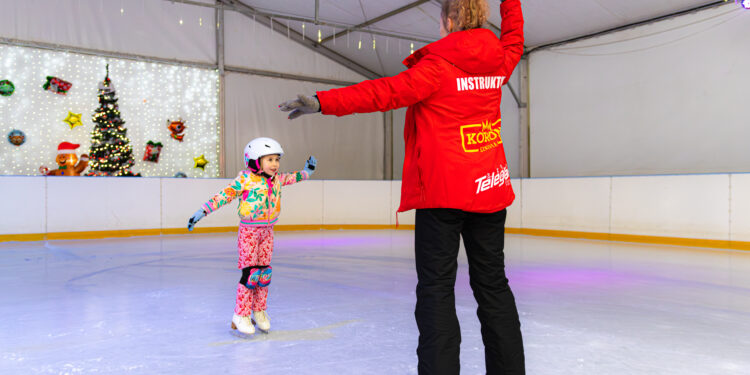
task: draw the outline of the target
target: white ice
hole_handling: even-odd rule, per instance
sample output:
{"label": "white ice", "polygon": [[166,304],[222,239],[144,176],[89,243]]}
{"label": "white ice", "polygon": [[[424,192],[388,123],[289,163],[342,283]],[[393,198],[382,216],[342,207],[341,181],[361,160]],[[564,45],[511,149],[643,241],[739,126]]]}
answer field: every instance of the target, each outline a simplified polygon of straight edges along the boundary
{"label": "white ice", "polygon": [[[272,333],[245,338],[229,330],[239,272],[236,268],[236,234],[190,235],[78,241],[0,243],[0,374],[416,374],[417,331],[413,316],[416,279],[413,262],[413,231],[306,231],[277,233],[268,311],[272,322]],[[750,374],[750,253],[509,235],[506,239],[507,270],[520,309],[528,374]],[[483,349],[467,274],[466,260],[462,253],[456,289],[457,309],[462,329],[462,374],[484,374]]]}

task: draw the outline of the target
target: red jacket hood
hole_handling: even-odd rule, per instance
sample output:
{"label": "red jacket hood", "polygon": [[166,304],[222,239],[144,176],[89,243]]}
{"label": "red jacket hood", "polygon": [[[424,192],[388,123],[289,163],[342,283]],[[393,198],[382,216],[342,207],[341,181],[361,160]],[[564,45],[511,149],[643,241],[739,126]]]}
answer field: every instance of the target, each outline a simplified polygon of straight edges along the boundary
{"label": "red jacket hood", "polygon": [[454,32],[441,39],[418,50],[403,61],[403,64],[410,68],[425,56],[432,54],[442,58],[469,74],[483,74],[497,71],[501,66],[503,60],[498,57],[503,55],[504,51],[499,39],[493,32],[487,29],[478,28],[469,30]]}

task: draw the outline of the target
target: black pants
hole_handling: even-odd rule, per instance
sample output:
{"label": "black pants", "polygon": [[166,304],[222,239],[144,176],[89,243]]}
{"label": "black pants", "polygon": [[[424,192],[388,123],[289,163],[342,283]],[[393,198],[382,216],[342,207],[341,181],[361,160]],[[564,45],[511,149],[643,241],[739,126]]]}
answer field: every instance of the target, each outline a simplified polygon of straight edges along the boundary
{"label": "black pants", "polygon": [[469,264],[470,285],[478,305],[477,315],[481,324],[481,332],[484,345],[487,374],[525,374],[523,345],[517,308],[504,271],[504,231],[506,210],[490,214],[471,213],[452,209],[421,209],[416,211],[415,251],[418,280],[415,316],[420,334],[417,352],[419,360],[418,369],[420,374],[459,374],[460,326],[456,315],[454,289],[456,277],[459,236],[463,237]]}

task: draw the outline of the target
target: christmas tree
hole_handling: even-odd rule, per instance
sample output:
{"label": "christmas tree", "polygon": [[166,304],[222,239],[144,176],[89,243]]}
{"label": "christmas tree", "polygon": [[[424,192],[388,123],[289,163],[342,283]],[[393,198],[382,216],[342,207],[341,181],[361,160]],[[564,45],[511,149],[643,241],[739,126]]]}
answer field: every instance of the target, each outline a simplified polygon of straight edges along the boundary
{"label": "christmas tree", "polygon": [[90,172],[86,175],[93,176],[141,176],[133,172],[129,170],[135,163],[132,153],[132,148],[126,135],[127,131],[124,126],[125,122],[121,119],[115,95],[115,88],[109,77],[109,67],[107,64],[107,74],[103,82],[99,83],[99,106],[92,117],[95,126],[92,135],[92,143],[90,149]]}

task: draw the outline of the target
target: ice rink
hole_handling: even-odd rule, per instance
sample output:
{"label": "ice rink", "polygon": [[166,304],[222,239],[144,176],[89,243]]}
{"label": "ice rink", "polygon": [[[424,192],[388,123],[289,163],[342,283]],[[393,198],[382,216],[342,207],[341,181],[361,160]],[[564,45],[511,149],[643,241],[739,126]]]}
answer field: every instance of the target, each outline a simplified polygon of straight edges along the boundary
{"label": "ice rink", "polygon": [[[0,354],[0,374],[416,374],[417,331],[413,316],[416,279],[413,262],[413,231],[306,231],[302,232],[277,232],[268,310],[272,326],[272,333],[243,338],[229,329],[240,272],[236,269],[236,234],[184,235],[98,240],[0,243]],[[528,374],[750,374],[750,253],[744,252],[508,235],[506,239],[506,264],[521,316]],[[463,249],[456,289],[457,310],[462,329],[462,374],[484,374],[483,350]]]}

